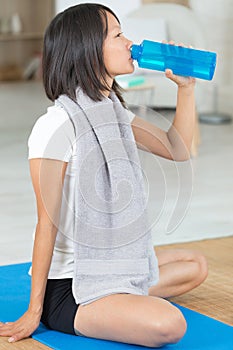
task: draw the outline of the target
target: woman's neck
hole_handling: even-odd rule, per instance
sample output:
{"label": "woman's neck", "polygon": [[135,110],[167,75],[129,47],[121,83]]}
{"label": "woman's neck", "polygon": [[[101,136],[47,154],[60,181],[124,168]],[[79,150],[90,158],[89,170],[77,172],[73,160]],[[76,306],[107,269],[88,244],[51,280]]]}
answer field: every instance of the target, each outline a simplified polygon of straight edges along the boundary
{"label": "woman's neck", "polygon": [[110,90],[107,90],[107,89],[102,92],[105,97],[109,97],[110,93],[110,91],[112,88],[114,79],[111,77],[107,77],[106,80],[107,86],[108,86]]}

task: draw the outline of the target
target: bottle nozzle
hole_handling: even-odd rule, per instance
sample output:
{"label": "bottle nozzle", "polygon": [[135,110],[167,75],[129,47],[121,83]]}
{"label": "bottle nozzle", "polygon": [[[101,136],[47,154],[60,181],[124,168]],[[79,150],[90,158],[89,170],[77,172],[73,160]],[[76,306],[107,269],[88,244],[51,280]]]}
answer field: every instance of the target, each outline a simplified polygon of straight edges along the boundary
{"label": "bottle nozzle", "polygon": [[131,53],[132,60],[133,59],[137,59],[139,56],[141,49],[140,45],[133,44],[130,49]]}

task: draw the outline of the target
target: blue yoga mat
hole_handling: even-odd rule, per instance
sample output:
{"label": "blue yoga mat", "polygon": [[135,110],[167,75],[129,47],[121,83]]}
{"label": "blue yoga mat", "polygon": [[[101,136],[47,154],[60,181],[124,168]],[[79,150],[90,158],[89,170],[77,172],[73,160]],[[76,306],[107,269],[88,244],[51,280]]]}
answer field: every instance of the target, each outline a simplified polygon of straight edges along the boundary
{"label": "blue yoga mat", "polygon": [[[188,327],[187,333],[179,343],[172,345],[167,345],[161,349],[168,350],[233,350],[233,327],[183,307],[177,305],[184,315],[187,321]],[[11,265],[0,267],[0,321],[4,322],[16,320],[26,311],[29,299],[30,287],[30,278],[28,274],[30,263],[25,263],[21,264]],[[72,350],[76,349],[95,350],[119,350],[150,349],[152,348],[116,342],[84,337],[79,337],[50,330],[45,327],[41,324],[31,337],[55,350]]]}

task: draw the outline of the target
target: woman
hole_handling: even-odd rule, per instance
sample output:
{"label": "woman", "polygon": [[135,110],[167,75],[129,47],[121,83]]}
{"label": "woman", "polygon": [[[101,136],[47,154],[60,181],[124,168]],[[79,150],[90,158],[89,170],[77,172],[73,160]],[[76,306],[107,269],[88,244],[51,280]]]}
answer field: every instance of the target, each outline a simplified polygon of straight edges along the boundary
{"label": "woman", "polygon": [[[159,347],[165,344],[178,342],[186,332],[186,322],[181,312],[166,299],[187,292],[204,281],[207,275],[206,259],[198,252],[182,250],[153,251],[155,266],[158,260],[159,282],[147,285],[147,294],[115,291],[84,303],[77,304],[73,293],[76,286],[71,286],[75,267],[74,258],[74,243],[67,233],[67,226],[73,233],[74,223],[66,211],[70,204],[75,206],[75,174],[81,171],[77,161],[77,145],[74,141],[76,129],[66,108],[62,105],[60,97],[65,96],[71,101],[77,102],[80,94],[94,106],[104,100],[109,102],[112,95],[124,104],[117,84],[114,79],[116,75],[133,73],[134,68],[130,53],[132,42],[124,37],[117,17],[108,7],[96,4],[83,4],[72,7],[57,15],[50,24],[45,34],[43,58],[43,72],[44,84],[47,95],[55,103],[36,123],[29,138],[29,148],[30,170],[37,203],[38,221],[36,228],[32,264],[32,278],[30,304],[25,314],[15,322],[0,325],[0,335],[9,337],[11,343],[30,336],[38,326],[41,319],[49,328],[73,334],[152,347]],[[193,135],[195,112],[195,104],[194,93],[195,79],[176,76],[170,70],[166,70],[166,77],[177,83],[178,93],[176,113],[172,127],[166,132],[147,122],[124,108],[124,112],[131,124],[131,131],[137,144],[154,154],[167,158],[181,161],[188,159]],[[65,207],[65,201],[70,203]]]}

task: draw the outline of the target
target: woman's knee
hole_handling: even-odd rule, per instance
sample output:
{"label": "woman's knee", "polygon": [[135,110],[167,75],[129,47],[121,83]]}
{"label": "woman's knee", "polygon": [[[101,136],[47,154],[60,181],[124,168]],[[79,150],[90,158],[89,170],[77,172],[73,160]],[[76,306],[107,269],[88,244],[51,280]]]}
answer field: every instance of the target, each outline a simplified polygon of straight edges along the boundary
{"label": "woman's knee", "polygon": [[186,321],[183,315],[179,309],[173,306],[173,310],[168,314],[163,316],[158,320],[157,318],[151,325],[151,336],[149,342],[147,346],[154,347],[158,346],[158,336],[159,334],[160,346],[168,344],[173,344],[178,342],[183,337],[186,332],[187,326]]}
{"label": "woman's knee", "polygon": [[205,257],[202,253],[196,252],[194,260],[195,260],[197,266],[196,277],[196,284],[197,286],[201,284],[207,278],[208,274],[208,265],[207,261]]}
{"label": "woman's knee", "polygon": [[[87,336],[97,338],[136,344],[151,347],[159,347],[166,344],[175,343],[181,339],[185,333],[186,329],[186,322],[180,310],[167,301],[163,299],[152,297],[133,295],[111,295],[107,297],[88,305],[80,305],[76,314],[74,326],[82,333]],[[109,323],[107,320],[113,320]]]}

